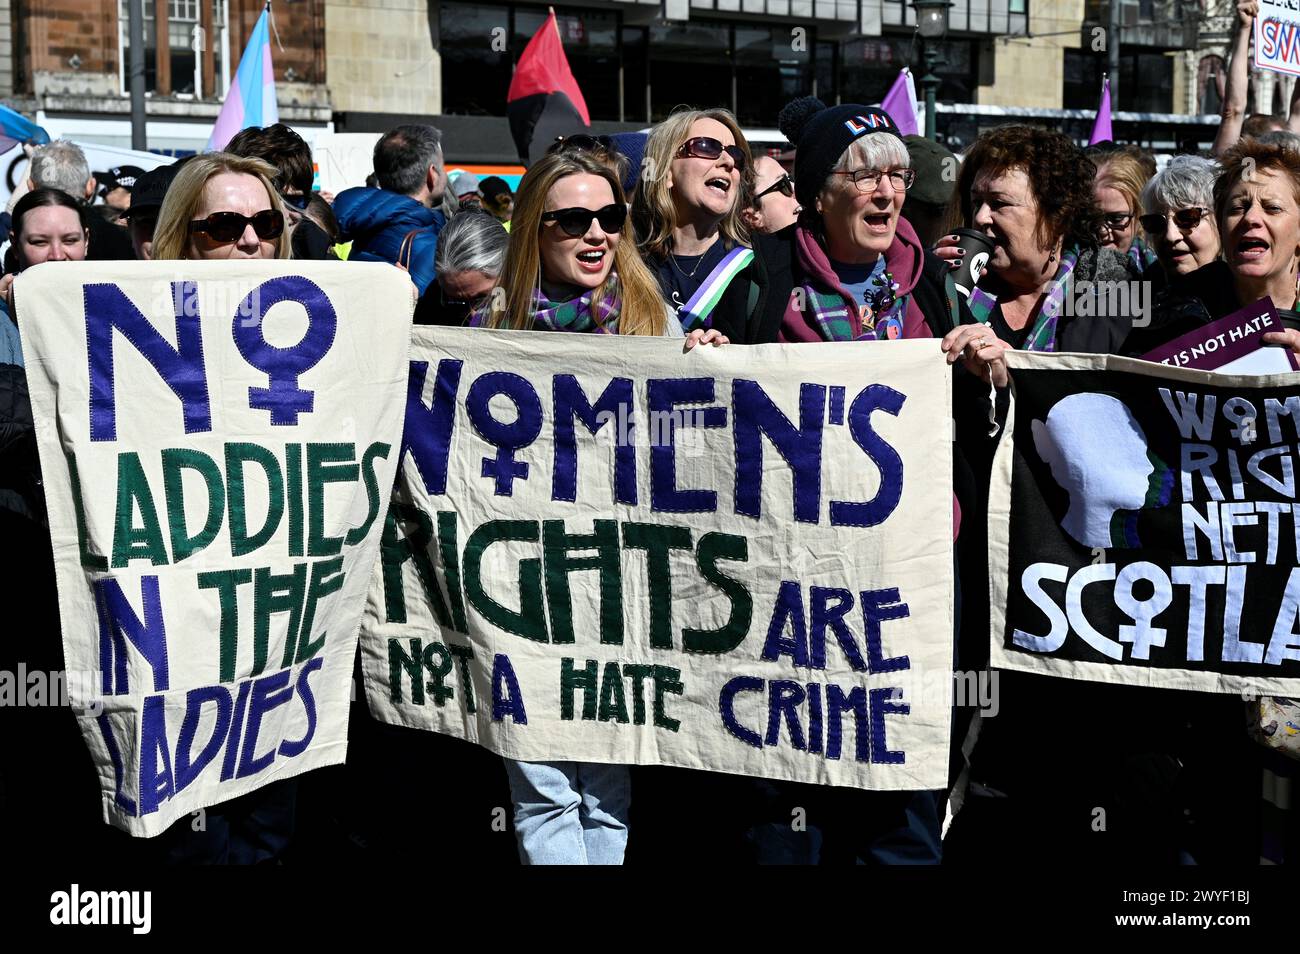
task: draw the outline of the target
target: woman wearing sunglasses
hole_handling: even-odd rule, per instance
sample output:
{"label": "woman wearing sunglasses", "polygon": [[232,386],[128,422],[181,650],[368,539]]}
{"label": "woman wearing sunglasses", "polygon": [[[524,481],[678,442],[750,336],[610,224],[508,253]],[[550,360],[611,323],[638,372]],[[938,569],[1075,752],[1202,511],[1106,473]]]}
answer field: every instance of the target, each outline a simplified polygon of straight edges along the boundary
{"label": "woman wearing sunglasses", "polygon": [[777,160],[769,156],[761,156],[755,160],[754,186],[753,195],[742,212],[742,218],[753,234],[770,234],[779,232],[796,222],[802,209],[795,195],[794,182]]}
{"label": "woman wearing sunglasses", "polygon": [[633,211],[642,250],[657,277],[660,291],[686,330],[716,328],[736,342],[774,341],[774,337],[757,338],[763,321],[768,280],[761,247],[749,248],[749,234],[741,214],[752,191],[752,163],[749,147],[733,115],[725,109],[677,111],[651,131],[647,140]]}
{"label": "woman wearing sunglasses", "polygon": [[1186,275],[1218,259],[1221,247],[1213,207],[1213,189],[1219,166],[1211,160],[1197,156],[1177,156],[1149,182],[1143,193],[1143,205],[1147,211],[1139,220],[1148,242],[1155,252],[1165,279]]}
{"label": "woman wearing sunglasses", "polygon": [[[552,152],[531,166],[519,185],[502,278],[470,323],[485,327],[615,335],[682,336],[682,329],[661,299],[656,282],[638,254],[620,182],[605,162],[583,150]],[[505,759],[521,858],[525,864],[622,864],[627,839],[630,778],[628,766],[569,762],[535,763]],[[687,350],[697,344],[723,344],[728,340],[718,332],[700,330],[686,337]]]}
{"label": "woman wearing sunglasses", "polygon": [[275,170],[263,160],[213,152],[188,161],[169,188],[158,216],[152,253],[154,260],[199,259],[229,260],[290,258],[290,240],[281,199],[270,183]]}
{"label": "woman wearing sunglasses", "polygon": [[[1221,169],[1214,183],[1211,202],[1203,193],[1190,190],[1176,201],[1188,205],[1166,213],[1165,235],[1178,234],[1178,241],[1169,243],[1170,260],[1186,269],[1170,276],[1170,285],[1156,300],[1154,317],[1149,327],[1135,329],[1125,344],[1124,353],[1139,356],[1212,320],[1218,320],[1268,296],[1287,330],[1263,335],[1264,342],[1287,346],[1300,355],[1300,152],[1283,143],[1265,143],[1247,136],[1220,157]],[[1166,171],[1181,177],[1186,158]],[[1195,183],[1203,187],[1204,167],[1198,166]],[[1160,226],[1155,213],[1143,225]],[[1217,225],[1217,242],[1205,234]],[[1173,257],[1172,252],[1186,246],[1188,253]],[[1189,267],[1200,258],[1207,260],[1198,267]],[[1209,253],[1221,251],[1221,262]]]}

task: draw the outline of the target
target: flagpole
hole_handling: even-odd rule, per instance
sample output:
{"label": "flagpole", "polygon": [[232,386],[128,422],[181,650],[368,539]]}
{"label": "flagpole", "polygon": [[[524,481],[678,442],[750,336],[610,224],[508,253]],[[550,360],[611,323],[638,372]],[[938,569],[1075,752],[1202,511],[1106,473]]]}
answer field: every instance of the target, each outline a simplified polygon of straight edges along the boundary
{"label": "flagpole", "polygon": [[145,101],[145,55],[143,0],[128,0],[129,65],[128,80],[131,109],[131,136],[133,149],[143,151],[147,149]]}

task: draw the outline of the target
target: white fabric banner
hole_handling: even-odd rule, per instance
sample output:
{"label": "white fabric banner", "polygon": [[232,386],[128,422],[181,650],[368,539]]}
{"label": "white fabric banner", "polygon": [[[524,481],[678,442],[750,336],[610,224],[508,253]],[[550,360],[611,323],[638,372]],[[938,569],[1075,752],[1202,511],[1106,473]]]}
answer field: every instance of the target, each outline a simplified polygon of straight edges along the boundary
{"label": "white fabric banner", "polygon": [[670,765],[806,782],[886,790],[935,789],[946,784],[952,681],[953,569],[949,371],[934,341],[703,347],[683,355],[680,340],[419,327],[414,334],[403,461],[362,630],[363,666],[371,711],[383,721],[455,735],[511,758]]}
{"label": "white fabric banner", "polygon": [[384,264],[294,262],[41,264],[16,278],[14,289],[37,433],[55,560],[70,697],[100,774],[106,820],[135,835],[154,836],[179,817],[314,768],[343,762],[356,634],[399,454],[413,292],[407,275]]}

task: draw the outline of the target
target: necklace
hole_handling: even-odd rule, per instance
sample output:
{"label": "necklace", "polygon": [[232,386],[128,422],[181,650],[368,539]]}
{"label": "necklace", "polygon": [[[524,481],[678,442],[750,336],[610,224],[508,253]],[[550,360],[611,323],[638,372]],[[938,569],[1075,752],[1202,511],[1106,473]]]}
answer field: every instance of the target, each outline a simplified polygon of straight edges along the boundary
{"label": "necklace", "polygon": [[[684,277],[693,279],[713,246],[711,244],[704,252],[700,254],[694,268],[688,274],[680,265],[677,261],[678,256],[670,250],[669,258],[672,264]],[[693,256],[681,256],[689,258]],[[717,240],[715,239],[715,245]]]}

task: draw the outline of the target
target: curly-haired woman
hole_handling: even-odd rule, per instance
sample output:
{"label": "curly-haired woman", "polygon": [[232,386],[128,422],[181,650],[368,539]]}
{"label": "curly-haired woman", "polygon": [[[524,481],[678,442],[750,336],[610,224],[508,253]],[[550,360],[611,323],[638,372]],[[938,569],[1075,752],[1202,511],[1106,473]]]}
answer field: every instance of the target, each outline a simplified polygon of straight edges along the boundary
{"label": "curly-haired woman", "polygon": [[[1106,353],[1116,352],[1131,328],[1130,316],[1074,316],[1066,298],[1079,282],[1129,281],[1138,277],[1122,253],[1099,245],[1102,217],[1093,192],[1095,165],[1071,139],[1061,133],[1027,125],[1007,125],[979,136],[964,160],[953,202],[959,204],[961,221],[984,233],[994,245],[985,274],[968,300],[978,323],[950,332],[943,342],[951,363],[961,358],[970,370],[1002,387],[1007,381],[1003,351],[1010,349]],[[959,243],[957,236],[946,236],[939,244],[939,254],[952,259]]]}

